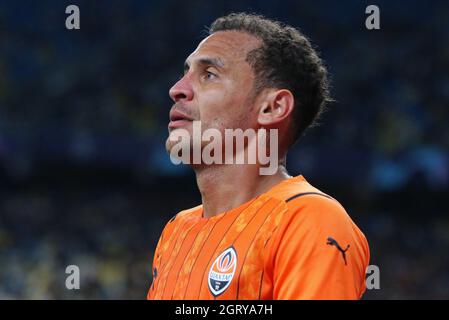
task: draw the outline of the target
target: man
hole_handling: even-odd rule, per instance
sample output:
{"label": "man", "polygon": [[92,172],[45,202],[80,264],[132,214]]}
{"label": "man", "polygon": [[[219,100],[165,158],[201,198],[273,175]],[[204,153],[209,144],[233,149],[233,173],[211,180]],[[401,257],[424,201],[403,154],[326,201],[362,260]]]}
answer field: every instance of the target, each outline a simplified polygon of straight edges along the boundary
{"label": "man", "polygon": [[369,247],[363,234],[336,200],[310,185],[302,176],[290,177],[285,168],[287,150],[314,122],[329,99],[326,69],[306,38],[295,29],[259,16],[238,13],[219,18],[212,24],[209,35],[186,60],[184,76],[168,91],[175,104],[170,111],[169,136],[166,146],[170,153],[176,144],[173,136],[182,131],[192,134],[195,121],[200,122],[202,130],[213,129],[223,132],[227,129],[257,130],[277,129],[277,151],[267,150],[278,162],[278,168],[273,175],[260,175],[261,164],[206,164],[202,162],[193,165],[202,199],[202,205],[177,213],[165,226],[156,249],[153,264],[153,281],[148,293],[147,299],[360,299],[365,290],[365,271],[369,261]]}

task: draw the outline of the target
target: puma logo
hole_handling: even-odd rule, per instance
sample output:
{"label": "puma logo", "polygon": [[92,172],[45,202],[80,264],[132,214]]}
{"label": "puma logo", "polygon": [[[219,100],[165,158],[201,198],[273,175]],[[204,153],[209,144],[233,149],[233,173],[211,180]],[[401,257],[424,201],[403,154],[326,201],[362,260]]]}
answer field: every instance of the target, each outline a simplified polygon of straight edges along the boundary
{"label": "puma logo", "polygon": [[347,264],[346,255],[346,251],[349,249],[350,245],[348,244],[346,248],[347,249],[342,249],[342,248],[336,240],[331,237],[328,237],[327,240],[327,245],[335,246],[342,254],[345,264],[346,266]]}

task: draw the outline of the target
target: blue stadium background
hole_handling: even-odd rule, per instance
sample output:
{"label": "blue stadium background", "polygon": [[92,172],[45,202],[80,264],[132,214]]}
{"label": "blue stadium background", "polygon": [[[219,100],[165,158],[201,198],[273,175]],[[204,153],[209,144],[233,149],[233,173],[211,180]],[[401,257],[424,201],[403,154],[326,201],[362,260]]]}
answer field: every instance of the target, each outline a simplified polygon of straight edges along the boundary
{"label": "blue stadium background", "polygon": [[[164,222],[180,210],[200,203],[193,173],[186,167],[173,166],[164,150],[170,101],[167,91],[182,71],[183,61],[205,34],[204,30],[216,17],[234,11],[251,11],[275,18],[300,28],[318,48],[329,67],[333,80],[333,95],[336,100],[325,115],[321,126],[311,130],[289,155],[288,164],[292,174],[302,174],[314,185],[338,198],[368,237],[372,254],[371,263],[379,266],[381,273],[381,290],[368,290],[364,299],[449,299],[449,213],[447,201],[449,188],[449,3],[445,1],[247,1],[129,1],[8,1],[0,0],[0,299],[143,299],[151,282],[151,262],[154,248]],[[76,263],[81,269],[81,290],[65,290],[65,266]],[[381,30],[369,31],[365,28],[365,7],[370,4],[378,5],[381,12]],[[81,30],[65,30],[65,7],[77,3],[81,12]]]}

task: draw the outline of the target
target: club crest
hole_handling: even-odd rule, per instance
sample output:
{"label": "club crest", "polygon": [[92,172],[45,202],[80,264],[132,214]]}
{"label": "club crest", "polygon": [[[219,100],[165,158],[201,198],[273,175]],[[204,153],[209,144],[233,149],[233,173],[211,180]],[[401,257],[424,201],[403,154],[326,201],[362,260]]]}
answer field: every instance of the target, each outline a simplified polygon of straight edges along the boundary
{"label": "club crest", "polygon": [[233,246],[222,252],[216,259],[212,265],[209,272],[208,277],[208,281],[209,289],[214,296],[216,297],[223,293],[229,286],[234,276],[237,266],[237,254]]}

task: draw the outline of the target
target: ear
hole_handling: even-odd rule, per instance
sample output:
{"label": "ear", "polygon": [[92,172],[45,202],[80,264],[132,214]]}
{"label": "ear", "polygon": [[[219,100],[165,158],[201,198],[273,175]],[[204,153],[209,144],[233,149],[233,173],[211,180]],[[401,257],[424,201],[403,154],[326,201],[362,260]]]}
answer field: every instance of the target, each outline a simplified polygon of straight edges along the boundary
{"label": "ear", "polygon": [[261,101],[262,105],[259,111],[258,118],[258,123],[263,126],[268,126],[279,123],[283,121],[292,113],[294,106],[294,99],[293,95],[290,90],[284,89],[272,89],[267,92],[263,100]]}

